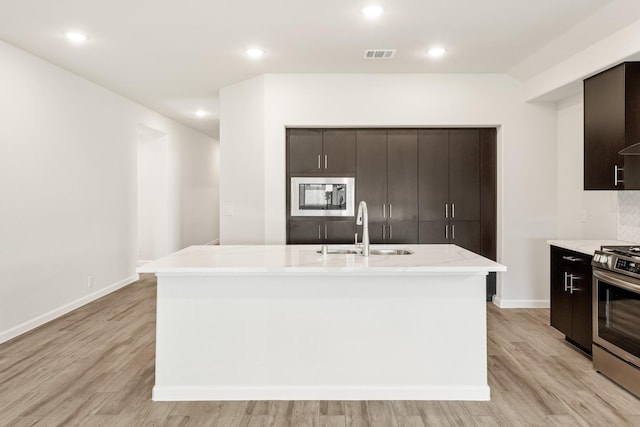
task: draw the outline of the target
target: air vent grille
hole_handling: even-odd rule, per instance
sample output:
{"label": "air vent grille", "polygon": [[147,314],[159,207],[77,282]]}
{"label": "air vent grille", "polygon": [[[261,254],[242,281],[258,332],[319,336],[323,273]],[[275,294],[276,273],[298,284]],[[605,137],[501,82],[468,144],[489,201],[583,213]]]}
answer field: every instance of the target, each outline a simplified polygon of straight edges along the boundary
{"label": "air vent grille", "polygon": [[396,49],[369,49],[364,51],[364,59],[392,59],[395,54]]}

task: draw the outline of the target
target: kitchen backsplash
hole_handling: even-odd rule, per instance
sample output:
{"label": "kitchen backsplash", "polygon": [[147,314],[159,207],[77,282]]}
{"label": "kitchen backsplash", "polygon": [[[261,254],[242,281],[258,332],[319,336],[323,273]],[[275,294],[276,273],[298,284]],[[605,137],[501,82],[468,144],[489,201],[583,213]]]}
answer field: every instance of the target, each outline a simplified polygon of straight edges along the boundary
{"label": "kitchen backsplash", "polygon": [[617,239],[620,240],[635,242],[640,242],[640,191],[618,191],[618,206],[617,229]]}

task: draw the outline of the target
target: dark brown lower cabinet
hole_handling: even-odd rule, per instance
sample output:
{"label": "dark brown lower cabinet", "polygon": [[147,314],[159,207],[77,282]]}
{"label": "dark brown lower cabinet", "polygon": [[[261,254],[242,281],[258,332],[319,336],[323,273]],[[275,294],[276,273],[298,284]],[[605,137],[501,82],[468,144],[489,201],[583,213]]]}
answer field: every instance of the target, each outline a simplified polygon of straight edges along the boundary
{"label": "dark brown lower cabinet", "polygon": [[319,244],[323,243],[346,244],[353,243],[356,230],[355,220],[346,221],[342,220],[291,220],[289,223],[289,233],[288,244]]}
{"label": "dark brown lower cabinet", "polygon": [[447,221],[421,221],[419,224],[419,243],[424,244],[446,244],[450,243],[448,230],[449,222]]}
{"label": "dark brown lower cabinet", "polygon": [[455,244],[476,253],[481,253],[480,221],[421,221],[419,227],[419,243],[430,244]]}
{"label": "dark brown lower cabinet", "polygon": [[551,268],[550,277],[551,325],[566,335],[566,340],[575,345],[587,353],[591,355],[592,343],[592,283],[591,256],[551,245],[550,264]]}
{"label": "dark brown lower cabinet", "polygon": [[[418,222],[414,221],[396,221],[392,222],[377,222],[369,224],[369,236],[371,244],[418,244]],[[358,236],[358,242],[361,242],[362,236],[362,226],[357,226]]]}

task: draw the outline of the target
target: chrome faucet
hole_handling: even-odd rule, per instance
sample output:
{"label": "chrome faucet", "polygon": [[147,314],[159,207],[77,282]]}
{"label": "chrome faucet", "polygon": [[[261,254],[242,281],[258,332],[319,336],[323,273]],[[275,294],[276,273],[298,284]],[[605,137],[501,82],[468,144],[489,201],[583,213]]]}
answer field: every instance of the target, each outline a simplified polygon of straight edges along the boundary
{"label": "chrome faucet", "polygon": [[[367,205],[365,201],[361,201],[359,205],[356,220],[356,225],[363,225],[362,248],[362,256],[370,256],[370,245],[368,225],[368,214]],[[356,245],[357,243],[357,232],[356,234]]]}

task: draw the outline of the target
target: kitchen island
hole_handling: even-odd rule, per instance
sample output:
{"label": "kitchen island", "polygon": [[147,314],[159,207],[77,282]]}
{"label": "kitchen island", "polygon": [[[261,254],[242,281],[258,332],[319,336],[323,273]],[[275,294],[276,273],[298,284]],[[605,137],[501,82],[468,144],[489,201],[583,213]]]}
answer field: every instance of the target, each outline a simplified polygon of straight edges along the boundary
{"label": "kitchen island", "polygon": [[385,245],[385,248],[403,248],[414,253],[407,255],[319,254],[320,246],[193,246],[142,266],[137,271],[157,274],[156,373],[153,400],[488,400],[490,396],[487,378],[485,276],[491,271],[506,271],[506,267],[454,245]]}

